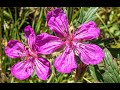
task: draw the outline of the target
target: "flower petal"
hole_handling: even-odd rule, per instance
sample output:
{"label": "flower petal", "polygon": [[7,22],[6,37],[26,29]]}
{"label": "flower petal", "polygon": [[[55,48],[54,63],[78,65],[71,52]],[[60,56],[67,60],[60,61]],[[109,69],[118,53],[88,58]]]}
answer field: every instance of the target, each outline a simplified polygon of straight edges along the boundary
{"label": "flower petal", "polygon": [[50,54],[59,48],[64,44],[58,37],[50,35],[46,33],[41,33],[41,34],[37,36],[35,44],[36,45],[36,49],[39,53],[44,54]]}
{"label": "flower petal", "polygon": [[5,49],[5,52],[8,57],[13,58],[18,58],[23,57],[27,55],[27,52],[23,44],[16,40],[10,40],[7,45]]}
{"label": "flower petal", "polygon": [[47,20],[48,25],[50,28],[50,29],[54,31],[57,36],[62,37],[66,37],[68,33],[68,20],[66,15],[63,11],[63,10],[56,8],[58,9],[55,9],[51,11],[49,11],[46,18]]}
{"label": "flower petal", "polygon": [[69,73],[76,68],[77,68],[76,59],[75,58],[74,51],[72,49],[68,48],[66,48],[64,52],[59,56],[55,59],[54,64],[54,65],[58,72],[65,73]]}
{"label": "flower petal", "polygon": [[33,73],[34,69],[34,65],[32,60],[34,59],[32,57],[31,59],[22,61],[23,62],[19,62],[12,66],[11,70],[11,74],[15,77],[20,80],[23,80],[27,78]]}
{"label": "flower petal", "polygon": [[41,58],[37,58],[35,61],[36,69],[36,73],[39,78],[43,80],[45,80],[49,77],[50,73],[50,65],[49,61],[45,60],[47,59]]}
{"label": "flower petal", "polygon": [[76,49],[79,56],[82,62],[88,65],[90,64],[93,65],[98,64],[102,61],[104,57],[104,53],[102,49],[98,46],[94,44],[83,44],[79,43],[75,46],[77,46]]}
{"label": "flower petal", "polygon": [[91,21],[87,23],[85,23],[81,25],[80,26],[76,32],[75,31],[75,35],[74,39],[81,40],[89,40],[94,39],[98,37],[100,33],[100,29],[98,28],[97,27],[95,22]]}
{"label": "flower petal", "polygon": [[35,40],[36,40],[36,36],[33,29],[32,29],[30,25],[29,25],[24,28],[24,32],[28,42],[29,47],[32,49],[34,48]]}

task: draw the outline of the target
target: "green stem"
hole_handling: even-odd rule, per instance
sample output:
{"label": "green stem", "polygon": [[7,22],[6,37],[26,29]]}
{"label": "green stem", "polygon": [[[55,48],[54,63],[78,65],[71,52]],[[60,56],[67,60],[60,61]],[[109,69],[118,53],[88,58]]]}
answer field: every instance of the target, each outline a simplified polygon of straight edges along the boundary
{"label": "green stem", "polygon": [[10,15],[11,20],[12,18],[12,23],[15,23],[13,18],[12,13],[9,7],[8,8],[8,12]]}
{"label": "green stem", "polygon": [[54,77],[55,78],[56,78],[55,75],[56,77],[55,73],[55,69],[53,65],[52,67],[53,63],[53,61],[50,61],[51,65],[52,74],[51,75],[47,81],[47,83],[50,83]]}
{"label": "green stem", "polygon": [[97,17],[98,17],[105,27],[108,33],[110,34],[113,39],[114,37],[114,42],[117,43],[117,42],[114,36],[110,33],[108,28],[102,19],[99,15],[100,14],[96,13]]}
{"label": "green stem", "polygon": [[20,29],[24,23],[26,19],[27,13],[25,13],[25,15],[20,24],[18,27],[18,30],[20,30]]}
{"label": "green stem", "polygon": [[50,83],[54,76],[53,72],[52,74],[48,80],[47,83]]}
{"label": "green stem", "polygon": [[12,77],[10,83],[14,83],[14,77]]}

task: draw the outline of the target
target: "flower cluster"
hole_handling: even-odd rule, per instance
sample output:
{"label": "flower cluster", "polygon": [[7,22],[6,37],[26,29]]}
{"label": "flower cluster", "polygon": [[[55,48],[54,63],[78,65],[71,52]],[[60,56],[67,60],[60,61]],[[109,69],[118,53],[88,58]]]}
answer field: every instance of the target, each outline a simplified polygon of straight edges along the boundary
{"label": "flower cluster", "polygon": [[86,23],[80,25],[76,30],[72,32],[68,23],[68,20],[66,14],[60,9],[55,9],[48,12],[46,17],[47,23],[50,29],[54,32],[56,36],[50,35],[46,33],[42,33],[37,36],[35,36],[35,34],[33,30],[29,25],[24,29],[25,37],[27,38],[28,46],[29,47],[25,47],[23,44],[16,40],[10,40],[5,50],[6,55],[10,57],[11,58],[24,58],[24,60],[12,66],[11,71],[12,75],[21,80],[23,80],[27,78],[35,71],[35,72],[40,79],[45,80],[49,77],[50,73],[50,65],[49,61],[44,58],[43,58],[39,55],[44,54],[46,54],[44,55],[50,54],[58,50],[58,49],[62,49],[63,51],[63,53],[57,57],[54,61],[54,66],[58,72],[65,73],[69,73],[76,69],[77,68],[77,64],[75,55],[78,55],[83,63],[87,65],[94,65],[98,64],[103,60],[104,54],[103,50],[98,46],[94,44],[88,43],[86,43],[87,40],[91,40],[96,38],[100,35],[100,31],[95,22],[94,21],[90,21]]}

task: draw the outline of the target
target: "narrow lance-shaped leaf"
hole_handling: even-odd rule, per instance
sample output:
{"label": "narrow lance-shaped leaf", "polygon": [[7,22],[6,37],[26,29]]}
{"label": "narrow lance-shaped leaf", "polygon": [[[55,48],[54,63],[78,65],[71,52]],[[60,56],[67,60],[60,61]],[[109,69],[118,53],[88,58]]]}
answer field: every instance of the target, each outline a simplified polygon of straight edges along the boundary
{"label": "narrow lance-shaped leaf", "polygon": [[85,15],[85,12],[84,7],[81,7],[78,20],[79,23],[82,24],[83,19]]}
{"label": "narrow lance-shaped leaf", "polygon": [[90,64],[89,69],[90,73],[92,77],[96,80],[100,82],[103,82],[102,71],[103,70],[100,70],[98,65],[93,66],[91,65]]}
{"label": "narrow lance-shaped leaf", "polygon": [[73,7],[67,7],[67,12],[69,24],[71,23],[73,12]]}
{"label": "narrow lance-shaped leaf", "polygon": [[41,25],[42,22],[44,17],[43,16],[44,8],[42,6],[40,9],[39,17],[37,23],[35,27],[36,33],[38,33],[40,31]]}
{"label": "narrow lance-shaped leaf", "polygon": [[99,7],[92,7],[90,8],[89,8],[87,12],[86,12],[82,22],[83,23],[87,22],[94,19],[95,14],[98,8]]}
{"label": "narrow lance-shaped leaf", "polygon": [[77,22],[77,26],[82,23],[89,22],[87,21],[94,20],[96,16],[97,15],[95,15],[98,8],[99,7],[91,7],[86,11],[85,12],[85,7],[82,7],[80,10],[79,16]]}
{"label": "narrow lance-shaped leaf", "polygon": [[119,72],[118,67],[115,60],[113,58],[111,54],[107,48],[104,49],[105,55],[105,57],[103,61],[104,61],[105,66],[106,70],[104,71],[106,71],[103,75],[104,82],[105,82],[114,83],[112,82],[119,83],[120,81],[120,76]]}

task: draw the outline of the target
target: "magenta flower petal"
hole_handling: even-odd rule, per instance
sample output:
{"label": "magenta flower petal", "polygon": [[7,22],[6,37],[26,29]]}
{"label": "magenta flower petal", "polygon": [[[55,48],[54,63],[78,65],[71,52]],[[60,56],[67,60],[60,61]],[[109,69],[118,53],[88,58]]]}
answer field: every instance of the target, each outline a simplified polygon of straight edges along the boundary
{"label": "magenta flower petal", "polygon": [[11,70],[11,74],[15,77],[20,80],[23,80],[27,78],[32,74],[34,70],[34,66],[32,62],[33,58],[31,59],[22,61],[17,63],[12,66]]}
{"label": "magenta flower petal", "polygon": [[50,35],[46,33],[41,33],[41,34],[37,36],[35,44],[36,46],[36,50],[41,54],[50,54],[54,51],[61,47],[64,43],[63,44],[62,39],[61,41],[58,37]]}
{"label": "magenta flower petal", "polygon": [[98,46],[94,44],[86,44],[78,43],[76,49],[79,56],[82,62],[88,65],[90,64],[93,65],[98,64],[103,60],[104,54],[103,50]]}
{"label": "magenta flower petal", "polygon": [[89,40],[94,39],[98,37],[100,33],[100,29],[98,28],[97,27],[95,22],[91,21],[87,23],[85,23],[81,25],[80,26],[76,32],[75,31],[75,35],[74,39],[81,40]]}
{"label": "magenta flower petal", "polygon": [[50,65],[49,61],[45,60],[47,59],[41,58],[37,58],[35,61],[36,69],[36,73],[38,77],[42,80],[45,80],[49,77],[50,73]]}
{"label": "magenta flower petal", "polygon": [[33,29],[32,29],[30,25],[29,25],[24,28],[24,32],[28,42],[29,47],[32,49],[34,48],[35,40],[36,40],[36,36]]}
{"label": "magenta flower petal", "polygon": [[68,48],[66,48],[62,54],[55,59],[54,64],[54,65],[58,72],[65,73],[69,73],[76,68],[77,68],[76,59],[75,58],[74,51],[72,49]]}
{"label": "magenta flower petal", "polygon": [[60,37],[66,37],[68,33],[68,20],[66,15],[63,11],[62,9],[55,9],[53,10],[48,12],[47,17],[46,17],[49,28],[54,31],[57,36]]}
{"label": "magenta flower petal", "polygon": [[7,45],[5,49],[5,52],[8,57],[13,58],[18,58],[23,57],[27,55],[27,52],[23,44],[16,40],[10,40]]}

